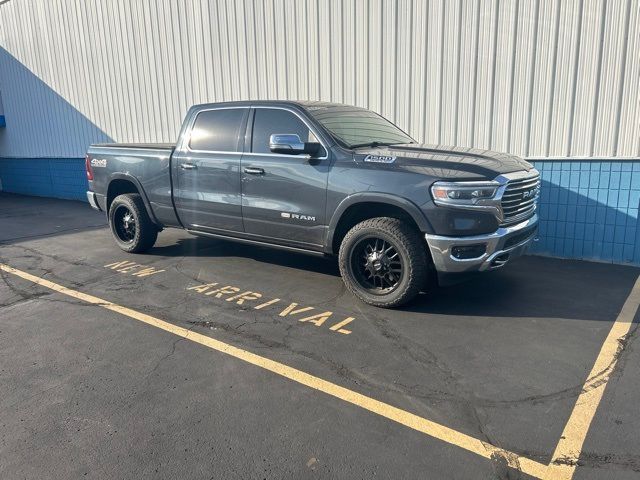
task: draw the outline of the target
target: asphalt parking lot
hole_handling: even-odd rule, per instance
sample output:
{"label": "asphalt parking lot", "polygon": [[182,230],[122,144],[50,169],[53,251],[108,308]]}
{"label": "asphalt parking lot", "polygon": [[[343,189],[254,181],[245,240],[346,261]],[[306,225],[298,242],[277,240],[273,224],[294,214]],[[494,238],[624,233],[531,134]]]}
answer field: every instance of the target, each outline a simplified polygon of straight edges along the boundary
{"label": "asphalt parking lot", "polygon": [[[132,256],[120,251],[112,240],[103,215],[81,203],[0,194],[0,388],[0,478],[372,478],[640,478],[640,419],[638,415],[640,351],[637,346],[638,268],[531,256],[459,286],[433,290],[402,310],[384,310],[364,305],[346,292],[332,260],[193,237],[178,230],[164,231],[150,253]],[[578,453],[560,456],[562,442],[572,442],[589,419]]]}

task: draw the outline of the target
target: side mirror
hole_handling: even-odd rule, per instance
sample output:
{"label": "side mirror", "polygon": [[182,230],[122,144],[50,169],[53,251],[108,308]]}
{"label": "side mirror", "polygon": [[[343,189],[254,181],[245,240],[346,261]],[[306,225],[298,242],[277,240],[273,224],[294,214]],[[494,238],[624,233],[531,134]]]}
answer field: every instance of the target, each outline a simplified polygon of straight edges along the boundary
{"label": "side mirror", "polygon": [[269,144],[270,150],[274,153],[293,155],[304,154],[316,155],[320,148],[320,143],[306,143],[301,141],[300,137],[296,134],[271,134]]}

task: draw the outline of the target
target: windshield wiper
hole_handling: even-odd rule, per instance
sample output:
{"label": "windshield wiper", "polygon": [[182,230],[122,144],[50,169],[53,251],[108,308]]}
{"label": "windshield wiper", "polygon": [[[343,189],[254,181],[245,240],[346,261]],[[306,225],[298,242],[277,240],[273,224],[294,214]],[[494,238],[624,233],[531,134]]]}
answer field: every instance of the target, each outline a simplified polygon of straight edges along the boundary
{"label": "windshield wiper", "polygon": [[350,145],[349,148],[372,147],[381,147],[386,146],[401,145],[407,143],[415,143],[413,142],[398,142],[390,143],[375,141],[371,141],[373,142],[369,142],[358,144]]}

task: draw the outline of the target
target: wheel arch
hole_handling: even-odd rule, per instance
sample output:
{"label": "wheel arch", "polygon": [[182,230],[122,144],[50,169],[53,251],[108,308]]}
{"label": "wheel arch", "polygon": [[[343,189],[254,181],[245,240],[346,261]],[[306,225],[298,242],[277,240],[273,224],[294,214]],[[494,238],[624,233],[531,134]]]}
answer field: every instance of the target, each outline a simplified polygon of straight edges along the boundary
{"label": "wheel arch", "polygon": [[122,173],[118,173],[113,175],[108,185],[106,199],[106,212],[108,213],[112,202],[119,195],[130,193],[136,193],[140,195],[143,201],[146,210],[151,220],[160,230],[162,226],[156,217],[152,209],[146,194],[140,182],[134,177],[130,175]]}
{"label": "wheel arch", "polygon": [[338,252],[341,241],[349,230],[358,223],[369,218],[382,217],[388,217],[397,218],[405,221],[421,232],[431,232],[432,228],[424,215],[416,205],[407,199],[393,195],[372,193],[373,194],[355,194],[344,199],[337,208],[330,221],[325,244],[326,253],[334,254]]}

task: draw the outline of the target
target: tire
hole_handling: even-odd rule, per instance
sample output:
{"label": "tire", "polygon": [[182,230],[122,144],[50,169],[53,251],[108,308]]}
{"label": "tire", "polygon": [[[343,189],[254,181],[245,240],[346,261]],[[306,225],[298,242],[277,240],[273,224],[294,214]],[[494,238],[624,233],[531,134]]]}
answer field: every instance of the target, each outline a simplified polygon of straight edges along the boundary
{"label": "tire", "polygon": [[154,223],[151,220],[145,207],[143,200],[139,194],[124,194],[116,197],[110,205],[108,218],[112,234],[118,245],[123,251],[130,253],[140,253],[149,250],[154,244],[157,238],[158,230]]}
{"label": "tire", "polygon": [[390,308],[404,305],[417,296],[427,283],[429,258],[426,252],[426,246],[418,231],[406,223],[396,218],[380,217],[366,220],[354,226],[346,235],[341,243],[339,253],[339,267],[345,285],[353,294],[366,303],[377,307]]}

